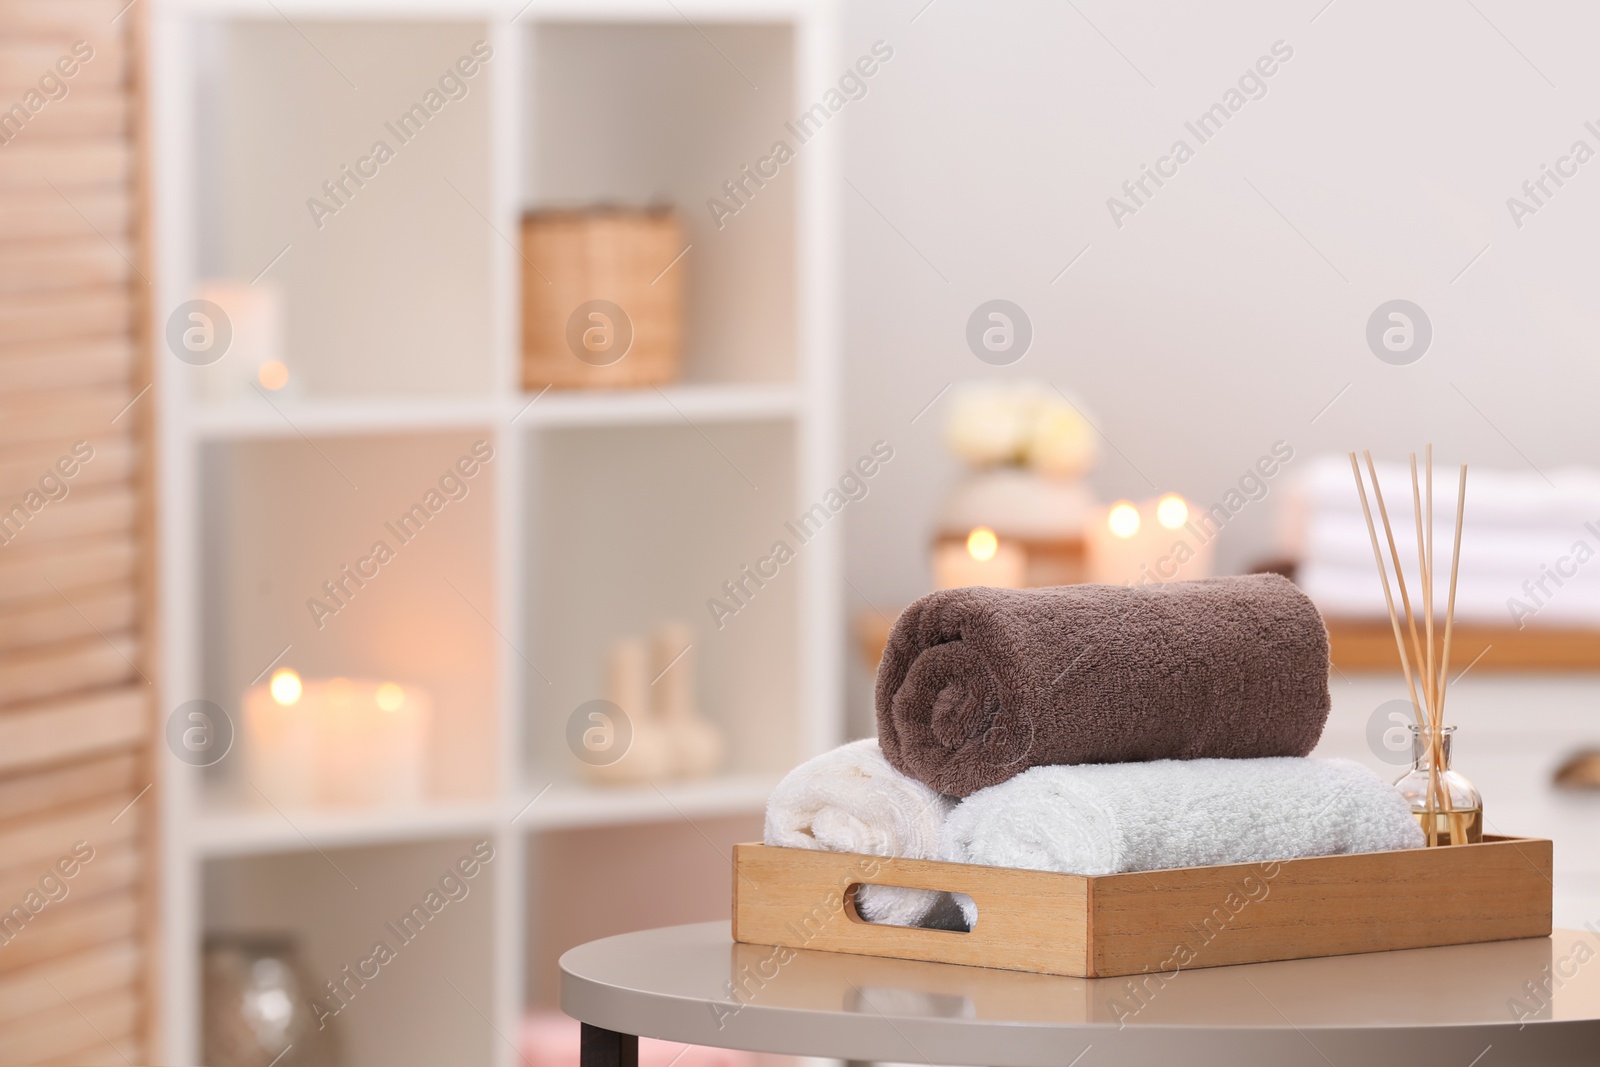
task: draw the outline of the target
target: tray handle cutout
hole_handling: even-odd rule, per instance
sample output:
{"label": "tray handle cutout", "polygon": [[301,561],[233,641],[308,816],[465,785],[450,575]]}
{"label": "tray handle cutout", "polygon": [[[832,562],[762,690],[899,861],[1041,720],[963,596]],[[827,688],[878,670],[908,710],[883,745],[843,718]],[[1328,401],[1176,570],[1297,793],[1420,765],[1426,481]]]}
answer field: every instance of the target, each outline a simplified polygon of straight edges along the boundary
{"label": "tray handle cutout", "polygon": [[[845,887],[842,904],[843,913],[853,922],[864,925],[965,934],[975,930],[980,917],[972,897],[963,893],[879,883],[852,882]],[[937,898],[928,912],[918,923],[898,922],[889,919],[872,919],[862,914],[857,905],[857,893],[864,888],[883,889],[896,889],[906,893],[929,893]],[[965,918],[972,915],[970,925]]]}

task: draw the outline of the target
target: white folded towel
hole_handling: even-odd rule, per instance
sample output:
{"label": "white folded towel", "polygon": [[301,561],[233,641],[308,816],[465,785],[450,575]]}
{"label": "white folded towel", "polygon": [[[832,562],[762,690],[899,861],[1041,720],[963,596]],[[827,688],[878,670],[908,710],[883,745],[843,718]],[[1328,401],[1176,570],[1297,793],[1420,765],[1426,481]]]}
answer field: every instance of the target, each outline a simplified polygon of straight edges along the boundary
{"label": "white folded towel", "polygon": [[[1475,470],[1469,482],[1456,605],[1456,620],[1489,625],[1600,626],[1600,567],[1591,564],[1600,552],[1600,470],[1571,467],[1549,470],[1550,479],[1534,471]],[[1295,580],[1327,616],[1387,620],[1388,610],[1373,555],[1371,536],[1346,456],[1314,458],[1286,484],[1278,514],[1278,552],[1298,563]],[[1422,600],[1416,560],[1414,502],[1408,464],[1377,464],[1390,525],[1399,549],[1413,608]],[[1448,464],[1435,472],[1435,530],[1448,550],[1455,519],[1456,470]],[[1435,566],[1434,605],[1441,611],[1450,591],[1450,565]],[[1367,492],[1386,567],[1392,566],[1371,486]]]}
{"label": "white folded towel", "polygon": [[[1600,471],[1585,466],[1548,467],[1543,474],[1530,469],[1504,470],[1475,467],[1470,476],[1467,497],[1467,525],[1472,530],[1576,528],[1600,516]],[[1346,454],[1320,456],[1307,463],[1286,486],[1285,505],[1305,514],[1347,514],[1360,518],[1362,510]],[[1409,463],[1381,462],[1376,465],[1390,519],[1397,531],[1415,529]],[[1453,460],[1440,458],[1435,465],[1435,529],[1453,530],[1458,471]],[[1369,484],[1368,492],[1376,520],[1377,512]]]}
{"label": "white folded towel", "polygon": [[[1274,757],[1036,767],[1016,777],[968,796],[945,821],[939,857],[947,861],[1091,875],[1423,847],[1425,838],[1404,797],[1370,770],[1350,760]],[[962,903],[969,926],[977,921],[975,907]]]}
{"label": "white folded towel", "polygon": [[[1463,577],[1469,572],[1517,574],[1519,583],[1524,577],[1537,576],[1541,565],[1550,565],[1561,557],[1572,554],[1578,541],[1588,543],[1591,553],[1600,537],[1600,509],[1590,524],[1528,528],[1483,527],[1472,521],[1475,517],[1469,512],[1460,564]],[[1361,513],[1322,514],[1311,518],[1301,561],[1362,567],[1373,572],[1372,585],[1378,586],[1369,532]],[[1414,526],[1393,527],[1399,545],[1409,572],[1416,564]],[[1447,526],[1441,517],[1435,517],[1436,539],[1445,541],[1453,535],[1453,517]],[[1448,586],[1449,563],[1436,567],[1436,585]],[[1387,559],[1387,546],[1380,517],[1374,512],[1375,529]],[[1409,535],[1405,541],[1400,541],[1401,534]]]}
{"label": "white folded towel", "polygon": [[[768,845],[916,859],[937,859],[941,829],[955,802],[895,769],[885,760],[874,737],[845,744],[799,765],[781,780],[768,800],[763,841]],[[874,922],[908,926],[920,925],[946,895],[938,892],[889,886],[862,886],[855,902],[863,917]]]}
{"label": "white folded towel", "polygon": [[[1600,626],[1600,559],[1579,568],[1569,556],[1560,564],[1570,577],[1549,577],[1550,569],[1494,574],[1462,568],[1455,606],[1455,622],[1517,628],[1539,626]],[[1365,566],[1304,563],[1296,573],[1296,584],[1331,618],[1380,620],[1387,629],[1388,613],[1379,577],[1369,551]],[[1422,602],[1414,568],[1407,576],[1408,592],[1421,627]],[[1434,604],[1441,618],[1448,595],[1448,571],[1443,572],[1436,587]]]}

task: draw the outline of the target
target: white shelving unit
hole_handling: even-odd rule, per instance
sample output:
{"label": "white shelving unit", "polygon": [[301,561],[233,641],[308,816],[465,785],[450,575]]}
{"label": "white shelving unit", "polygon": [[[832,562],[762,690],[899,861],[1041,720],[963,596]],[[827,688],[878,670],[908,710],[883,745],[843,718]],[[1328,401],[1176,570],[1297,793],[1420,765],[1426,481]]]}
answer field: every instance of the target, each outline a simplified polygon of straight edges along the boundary
{"label": "white shelving unit", "polygon": [[[837,529],[827,529],[721,632],[704,605],[836,479],[836,132],[814,138],[720,231],[703,205],[838,79],[833,0],[157,0],[150,21],[159,309],[177,308],[208,277],[275,286],[282,296],[292,394],[215,400],[217,374],[168,356],[158,320],[165,703],[208,698],[237,718],[241,693],[274,661],[312,675],[380,676],[427,685],[436,700],[429,801],[403,810],[283,811],[248,799],[240,748],[205,770],[170,761],[163,785],[164,1062],[200,1062],[200,953],[207,933],[269,928],[294,932],[318,981],[367,951],[380,926],[477,840],[491,841],[496,856],[433,943],[404,955],[338,1019],[347,1063],[514,1063],[519,1017],[549,1002],[551,958],[568,939],[726,908],[724,839],[754,832],[767,792],[784,769],[842,737]],[[688,227],[684,382],[657,390],[524,393],[520,387],[520,214],[537,205],[666,199],[678,205]],[[713,779],[612,789],[585,784],[562,739],[567,715],[601,691],[604,644],[670,617],[693,624],[702,707],[730,736],[730,765]],[[494,460],[400,557],[319,631],[303,602],[477,440],[493,446]],[[479,39],[492,44],[492,60],[334,216],[316,227],[304,203]]]}
{"label": "white shelving unit", "polygon": [[358,401],[274,404],[261,400],[203,406],[192,413],[195,434],[207,440],[295,437],[300,434],[349,435],[476,427],[500,424],[529,431],[553,427],[592,427],[750,421],[792,418],[800,412],[799,396],[789,384],[730,385],[680,385],[659,390],[599,391],[567,391],[517,395],[508,404],[501,398],[432,401],[400,399],[379,403]]}

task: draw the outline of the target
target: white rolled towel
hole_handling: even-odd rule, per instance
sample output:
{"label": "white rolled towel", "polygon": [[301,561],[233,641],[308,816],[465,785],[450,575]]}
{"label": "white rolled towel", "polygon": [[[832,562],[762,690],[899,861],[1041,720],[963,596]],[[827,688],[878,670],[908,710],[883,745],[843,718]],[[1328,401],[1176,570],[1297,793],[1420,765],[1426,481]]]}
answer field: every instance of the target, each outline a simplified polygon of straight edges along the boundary
{"label": "white rolled towel", "polygon": [[[892,767],[883,756],[874,737],[845,744],[799,765],[780,781],[768,801],[763,839],[767,845],[903,858],[936,859],[941,829],[955,802]],[[921,925],[947,895],[938,892],[890,886],[862,886],[855,902],[862,916],[870,921],[905,926]]]}
{"label": "white rolled towel", "polygon": [[[939,858],[954,862],[1092,875],[1424,847],[1424,836],[1405,799],[1372,771],[1349,760],[1278,757],[1251,759],[1207,759],[1038,767],[965,798],[945,822]],[[969,927],[977,921],[975,906],[961,902]]]}

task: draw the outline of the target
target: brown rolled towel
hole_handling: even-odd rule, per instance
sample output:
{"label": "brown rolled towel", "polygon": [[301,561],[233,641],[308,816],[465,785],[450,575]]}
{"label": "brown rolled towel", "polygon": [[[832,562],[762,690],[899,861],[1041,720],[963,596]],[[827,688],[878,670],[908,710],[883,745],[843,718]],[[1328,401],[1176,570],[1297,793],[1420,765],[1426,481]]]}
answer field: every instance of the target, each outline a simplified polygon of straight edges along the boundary
{"label": "brown rolled towel", "polygon": [[1298,588],[1279,575],[1261,574],[1138,587],[1085,585],[1019,590],[972,587],[934,592],[910,606],[894,625],[877,675],[876,702],[880,746],[891,765],[948,795],[963,797],[1039,765],[1307,755],[1316,746],[1330,711],[1328,636],[1318,610]]}

